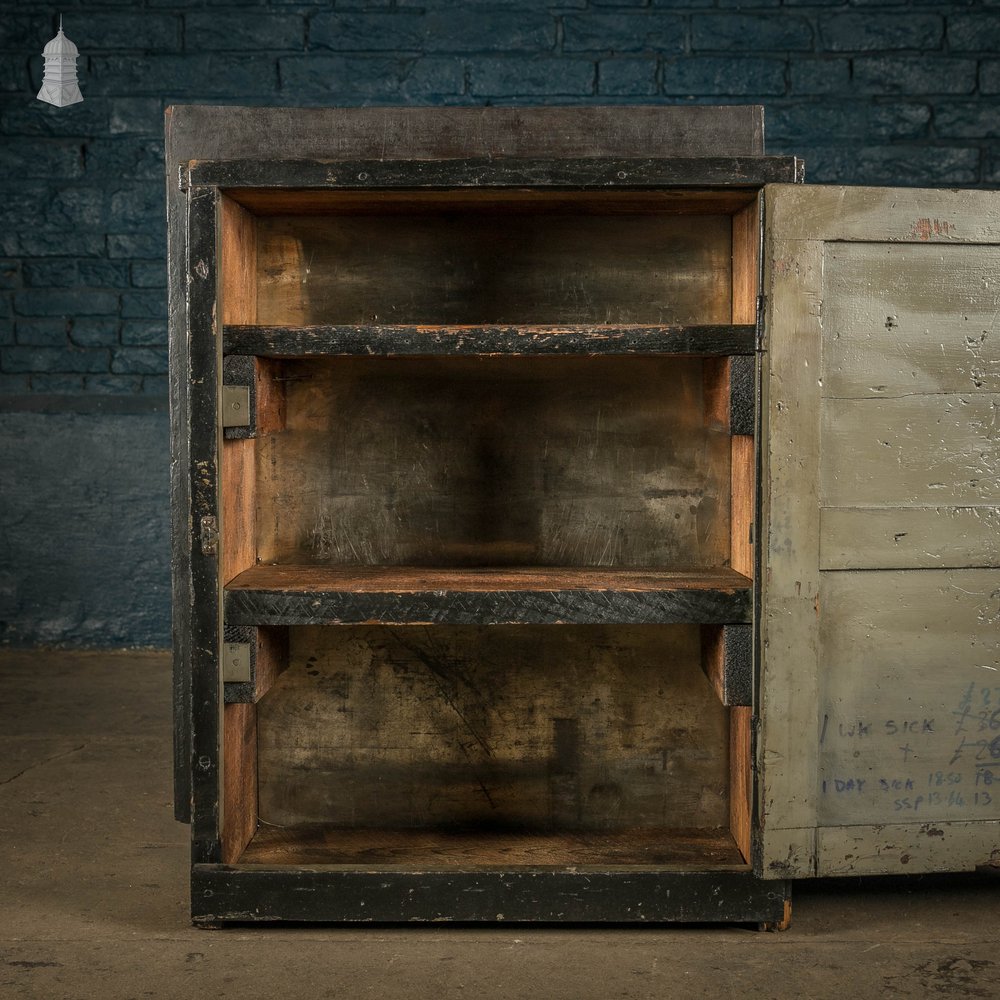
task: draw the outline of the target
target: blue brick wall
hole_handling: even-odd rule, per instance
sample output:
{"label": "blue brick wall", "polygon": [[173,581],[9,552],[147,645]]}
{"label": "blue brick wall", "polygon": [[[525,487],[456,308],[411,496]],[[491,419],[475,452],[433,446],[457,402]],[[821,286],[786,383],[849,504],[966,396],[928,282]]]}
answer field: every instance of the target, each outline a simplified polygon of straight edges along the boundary
{"label": "blue brick wall", "polygon": [[5,180],[0,212],[0,392],[164,393],[166,362],[162,112],[169,102],[243,102],[256,104],[758,102],[766,106],[769,149],[806,156],[809,180],[819,182],[992,186],[1000,179],[1000,2],[734,0],[464,0],[348,0],[322,4],[259,0],[240,3],[158,0],[63,2],[67,33],[81,49],[82,105],[56,110],[33,100],[41,80],[41,47],[53,32],[52,5],[19,0],[0,17],[0,174]]}
{"label": "blue brick wall", "polygon": [[[169,636],[165,413],[167,359],[162,121],[168,103],[327,104],[764,103],[769,151],[802,154],[812,182],[985,186],[1000,185],[1000,0],[564,0],[550,3],[531,0],[100,0],[0,0],[0,469],[0,642],[83,645],[167,643]],[[57,8],[64,12],[66,33],[79,45],[83,104],[56,110],[33,99],[41,83],[41,48],[54,33]]]}

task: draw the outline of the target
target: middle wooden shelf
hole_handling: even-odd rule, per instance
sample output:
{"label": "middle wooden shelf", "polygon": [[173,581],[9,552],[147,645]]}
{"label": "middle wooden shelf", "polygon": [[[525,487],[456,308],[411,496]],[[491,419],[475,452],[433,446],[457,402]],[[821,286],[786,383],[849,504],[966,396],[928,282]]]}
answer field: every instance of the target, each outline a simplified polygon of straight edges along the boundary
{"label": "middle wooden shelf", "polygon": [[727,356],[753,355],[756,348],[756,327],[751,324],[676,324],[464,325],[390,324],[347,325],[225,325],[223,333],[223,352],[228,355],[249,355],[280,358],[327,356],[500,355],[596,355],[611,354]]}
{"label": "middle wooden shelf", "polygon": [[237,575],[225,588],[225,618],[228,625],[413,624],[726,624],[750,622],[752,610],[752,580],[728,568],[681,571],[654,569],[557,567],[435,568],[405,566],[361,566],[335,567],[295,564],[257,565]]}

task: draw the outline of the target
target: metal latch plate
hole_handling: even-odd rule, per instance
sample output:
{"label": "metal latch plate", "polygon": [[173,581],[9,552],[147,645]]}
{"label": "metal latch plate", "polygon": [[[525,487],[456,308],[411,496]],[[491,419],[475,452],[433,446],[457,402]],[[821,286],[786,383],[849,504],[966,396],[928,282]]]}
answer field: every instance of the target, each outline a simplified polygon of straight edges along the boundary
{"label": "metal latch plate", "polygon": [[249,427],[251,422],[250,401],[250,391],[248,386],[238,386],[222,385],[222,427]]}
{"label": "metal latch plate", "polygon": [[222,677],[224,682],[234,682],[249,683],[251,679],[251,648],[249,643],[223,643],[222,650]]}

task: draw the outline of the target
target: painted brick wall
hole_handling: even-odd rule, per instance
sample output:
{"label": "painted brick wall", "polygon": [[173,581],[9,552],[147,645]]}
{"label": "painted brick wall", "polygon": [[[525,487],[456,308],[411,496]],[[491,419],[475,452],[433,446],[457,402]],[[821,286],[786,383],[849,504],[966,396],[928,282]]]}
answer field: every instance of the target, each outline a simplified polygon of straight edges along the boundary
{"label": "painted brick wall", "polygon": [[[764,103],[769,151],[803,155],[811,182],[986,186],[1000,185],[1000,0],[941,3],[914,0],[575,0],[337,0],[321,4],[278,0],[63,0],[57,5],[26,0],[0,0],[0,563],[0,642],[76,645],[167,644],[169,635],[166,469],[166,311],[162,145],[163,108],[169,103],[335,104]],[[33,100],[41,81],[41,47],[54,34],[56,8],[64,12],[66,33],[80,48],[81,105],[58,110]]]}
{"label": "painted brick wall", "polygon": [[68,35],[79,45],[83,105],[56,110],[32,99],[40,84],[42,44],[53,34],[52,5],[7,0],[0,23],[0,298],[0,392],[164,393],[166,357],[161,127],[163,106],[170,102],[242,102],[266,104],[633,102],[759,102],[766,105],[769,149],[805,155],[809,180],[866,183],[989,186],[1000,182],[1000,3],[856,0],[850,3],[749,0],[570,0],[555,4],[516,0],[382,0],[308,4],[275,0],[228,4],[175,0],[62,4]]}

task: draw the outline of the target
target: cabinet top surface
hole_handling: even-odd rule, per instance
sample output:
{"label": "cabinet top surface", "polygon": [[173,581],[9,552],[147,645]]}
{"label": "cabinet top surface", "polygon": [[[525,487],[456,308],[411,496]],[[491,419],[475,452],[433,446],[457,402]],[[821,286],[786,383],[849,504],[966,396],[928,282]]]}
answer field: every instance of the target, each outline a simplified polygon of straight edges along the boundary
{"label": "cabinet top surface", "polygon": [[489,157],[649,157],[754,156],[764,153],[762,106],[615,106],[504,108],[489,107],[447,108],[382,107],[378,108],[280,108],[178,105],[166,109],[167,165],[198,159],[208,160],[254,158],[381,159]]}

